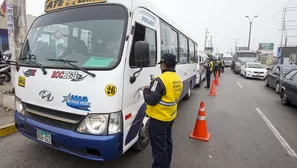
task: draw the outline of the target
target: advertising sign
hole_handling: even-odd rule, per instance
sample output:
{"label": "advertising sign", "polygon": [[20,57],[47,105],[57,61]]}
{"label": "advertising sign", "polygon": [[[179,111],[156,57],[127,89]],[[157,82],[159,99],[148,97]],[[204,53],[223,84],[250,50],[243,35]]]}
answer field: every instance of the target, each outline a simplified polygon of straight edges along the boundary
{"label": "advertising sign", "polygon": [[274,50],[274,43],[259,43],[259,50]]}

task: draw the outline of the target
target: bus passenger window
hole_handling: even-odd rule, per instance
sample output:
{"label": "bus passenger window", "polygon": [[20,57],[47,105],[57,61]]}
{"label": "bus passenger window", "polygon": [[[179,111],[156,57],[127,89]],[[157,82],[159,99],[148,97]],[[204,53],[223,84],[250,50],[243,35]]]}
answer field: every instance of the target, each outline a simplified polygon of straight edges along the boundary
{"label": "bus passenger window", "polygon": [[134,61],[134,46],[135,42],[140,41],[144,41],[148,42],[149,46],[150,54],[150,63],[147,65],[143,65],[143,67],[152,67],[156,66],[157,62],[157,52],[156,37],[156,33],[155,31],[151,29],[136,23],[134,38],[132,46],[130,53],[130,57],[129,64],[131,68],[135,68],[140,67]]}

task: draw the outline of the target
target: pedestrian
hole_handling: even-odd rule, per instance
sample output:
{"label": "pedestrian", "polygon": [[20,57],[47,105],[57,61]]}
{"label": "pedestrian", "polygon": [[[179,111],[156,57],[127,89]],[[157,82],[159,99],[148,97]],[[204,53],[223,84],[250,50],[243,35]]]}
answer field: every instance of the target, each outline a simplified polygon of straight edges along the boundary
{"label": "pedestrian", "polygon": [[161,68],[162,74],[151,82],[150,86],[146,86],[143,91],[144,99],[147,105],[146,114],[150,118],[149,123],[148,131],[151,143],[152,151],[152,155],[154,160],[152,166],[154,168],[170,168],[173,147],[171,134],[174,121],[177,115],[177,102],[179,99],[183,88],[183,84],[181,78],[177,74],[175,70],[176,63],[176,56],[172,54],[164,54],[160,62],[159,63]]}
{"label": "pedestrian", "polygon": [[214,71],[213,69],[214,75],[215,78],[216,76],[217,71],[218,73],[218,62],[216,58],[213,63],[214,65],[213,64],[214,68]]}
{"label": "pedestrian", "polygon": [[211,58],[208,63],[205,67],[206,71],[206,78],[207,84],[205,88],[208,89],[210,88],[211,72],[212,74],[213,68],[213,62]]}

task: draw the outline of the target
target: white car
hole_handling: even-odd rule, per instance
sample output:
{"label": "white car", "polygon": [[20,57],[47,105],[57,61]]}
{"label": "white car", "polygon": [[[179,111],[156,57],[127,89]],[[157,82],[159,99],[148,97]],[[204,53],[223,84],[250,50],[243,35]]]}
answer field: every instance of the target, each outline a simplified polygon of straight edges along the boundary
{"label": "white car", "polygon": [[267,75],[268,72],[265,66],[262,64],[255,62],[244,62],[242,66],[241,67],[240,75],[245,77],[246,78],[255,78],[264,80]]}

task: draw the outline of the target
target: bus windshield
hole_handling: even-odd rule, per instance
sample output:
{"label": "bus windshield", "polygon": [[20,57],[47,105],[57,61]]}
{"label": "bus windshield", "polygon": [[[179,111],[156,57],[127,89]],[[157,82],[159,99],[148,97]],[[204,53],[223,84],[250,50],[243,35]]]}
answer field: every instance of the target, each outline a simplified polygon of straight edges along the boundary
{"label": "bus windshield", "polygon": [[225,61],[232,61],[234,59],[231,57],[223,57],[221,58]]}
{"label": "bus windshield", "polygon": [[90,6],[60,10],[56,12],[49,13],[38,18],[32,26],[29,32],[19,59],[19,64],[32,64],[32,61],[27,61],[34,55],[34,59],[45,67],[52,67],[56,68],[63,67],[67,67],[71,68],[71,66],[62,62],[54,61],[50,61],[47,59],[62,59],[75,61],[75,64],[86,69],[110,69],[116,66],[121,58],[124,39],[124,34],[126,29],[127,17],[127,12],[122,6],[116,5],[101,5],[95,6]]}
{"label": "bus windshield", "polygon": [[249,52],[243,52],[241,53],[237,53],[237,56],[240,57],[245,57],[256,58],[257,57],[257,53]]}

